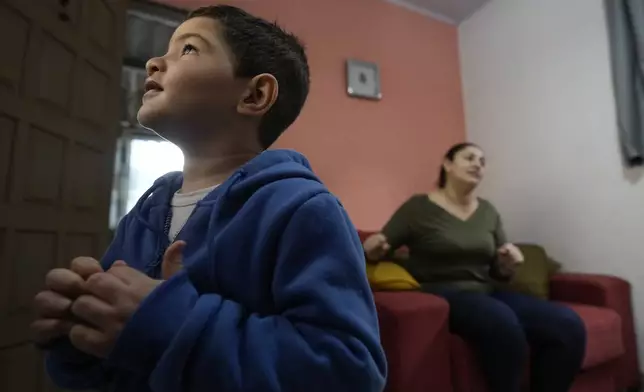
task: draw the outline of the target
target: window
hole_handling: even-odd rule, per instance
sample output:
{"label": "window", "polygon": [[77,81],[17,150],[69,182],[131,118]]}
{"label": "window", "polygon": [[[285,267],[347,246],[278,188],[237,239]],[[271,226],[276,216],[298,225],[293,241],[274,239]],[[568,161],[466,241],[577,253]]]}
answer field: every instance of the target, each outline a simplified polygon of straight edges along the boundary
{"label": "window", "polygon": [[153,3],[134,1],[128,11],[126,48],[124,57],[121,86],[122,94],[122,114],[121,119],[122,137],[118,140],[110,212],[110,228],[114,229],[126,213],[130,211],[144,192],[161,176],[169,172],[183,170],[183,156],[178,147],[147,130],[139,126],[136,117],[141,104],[144,82],[146,78],[145,63],[151,57],[164,55],[170,37],[172,33],[185,17],[185,11]]}
{"label": "window", "polygon": [[112,193],[112,201],[110,219],[110,228],[115,228],[124,215],[132,209],[138,200],[153,183],[157,179],[168,172],[181,171],[183,167],[183,155],[180,149],[173,144],[160,138],[135,137],[123,138],[119,141],[120,147],[117,156],[117,161],[114,185]]}

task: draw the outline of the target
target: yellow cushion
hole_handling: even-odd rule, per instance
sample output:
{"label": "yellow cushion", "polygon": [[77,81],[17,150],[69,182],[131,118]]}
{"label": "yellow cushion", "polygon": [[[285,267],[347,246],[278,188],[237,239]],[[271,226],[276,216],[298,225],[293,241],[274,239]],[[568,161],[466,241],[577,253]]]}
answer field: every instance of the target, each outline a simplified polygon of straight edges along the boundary
{"label": "yellow cushion", "polygon": [[383,261],[376,264],[367,264],[367,274],[370,285],[373,290],[384,291],[416,290],[420,288],[420,286],[416,280],[401,266],[392,262]]}

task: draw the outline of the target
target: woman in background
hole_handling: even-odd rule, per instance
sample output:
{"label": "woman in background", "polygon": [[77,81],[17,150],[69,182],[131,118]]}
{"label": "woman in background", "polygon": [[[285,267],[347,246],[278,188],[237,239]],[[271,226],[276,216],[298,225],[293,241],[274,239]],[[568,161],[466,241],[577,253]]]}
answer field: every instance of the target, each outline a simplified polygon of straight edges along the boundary
{"label": "woman in background", "polygon": [[511,278],[517,266],[523,262],[521,251],[506,239],[499,214],[491,203],[476,196],[476,190],[485,173],[485,158],[482,149],[470,142],[453,146],[446,154],[440,172],[438,189],[432,193],[413,196],[400,207],[380,233],[372,235],[363,244],[369,261],[379,261],[388,253],[404,245],[409,248],[409,260],[403,264],[420,284],[423,291],[444,297],[450,304],[450,330],[471,343],[477,352],[491,392],[519,392],[522,373],[528,359],[528,345],[531,353],[531,392],[566,392],[570,388],[583,360],[586,341],[586,332],[583,323],[576,313],[565,306],[521,294],[494,290],[494,281],[506,281]]}

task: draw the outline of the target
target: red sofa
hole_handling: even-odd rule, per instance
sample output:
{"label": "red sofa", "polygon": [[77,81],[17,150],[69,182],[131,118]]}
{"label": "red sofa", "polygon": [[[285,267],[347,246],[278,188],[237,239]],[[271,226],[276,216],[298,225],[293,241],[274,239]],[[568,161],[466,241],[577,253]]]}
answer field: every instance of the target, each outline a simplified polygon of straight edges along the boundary
{"label": "red sofa", "polygon": [[[439,297],[418,292],[375,292],[375,300],[379,315],[382,344],[388,359],[389,373],[386,392],[494,392],[488,390],[474,354],[470,346],[458,336],[450,334],[448,326],[449,304]],[[561,302],[575,310],[583,320],[587,328],[588,341],[582,370],[576,380],[571,392],[615,392],[638,387],[640,383],[639,368],[632,310],[630,285],[620,278],[598,275],[562,273],[552,277],[550,284],[551,300]],[[363,239],[367,233],[360,233]]]}

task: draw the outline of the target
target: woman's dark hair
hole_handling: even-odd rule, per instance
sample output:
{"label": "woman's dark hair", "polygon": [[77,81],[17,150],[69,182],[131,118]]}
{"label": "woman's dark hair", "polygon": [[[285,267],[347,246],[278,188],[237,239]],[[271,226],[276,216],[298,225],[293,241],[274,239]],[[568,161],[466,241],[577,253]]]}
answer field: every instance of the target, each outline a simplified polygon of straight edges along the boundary
{"label": "woman's dark hair", "polygon": [[[453,146],[447,151],[444,157],[444,160],[448,160],[452,162],[457,154],[461,151],[469,147],[478,147],[476,144],[467,142],[463,142],[465,143],[460,143]],[[442,189],[446,186],[447,180],[447,174],[444,167],[442,163],[441,164],[438,182],[438,187]]]}

